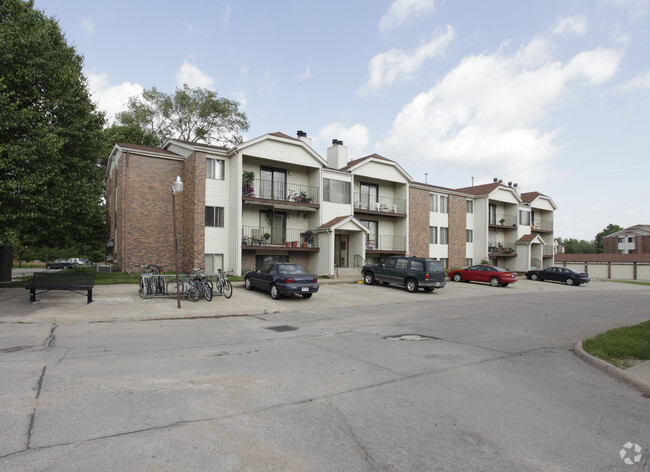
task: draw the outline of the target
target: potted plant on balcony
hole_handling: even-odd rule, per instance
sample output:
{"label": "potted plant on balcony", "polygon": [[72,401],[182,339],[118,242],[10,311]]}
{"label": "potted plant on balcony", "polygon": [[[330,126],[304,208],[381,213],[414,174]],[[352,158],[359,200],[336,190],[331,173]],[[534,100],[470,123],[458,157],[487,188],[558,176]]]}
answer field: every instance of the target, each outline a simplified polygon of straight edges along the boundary
{"label": "potted plant on balcony", "polygon": [[253,186],[255,178],[255,173],[252,171],[243,171],[242,178],[242,182],[243,192],[244,196],[249,196],[254,197],[254,188]]}
{"label": "potted plant on balcony", "polygon": [[263,237],[265,244],[267,244],[269,239],[270,239],[271,235],[271,234],[267,232],[268,233],[264,233],[262,237]]}
{"label": "potted plant on balcony", "polygon": [[311,247],[313,242],[314,235],[313,231],[309,230],[308,230],[303,233],[300,234],[301,238],[303,238],[304,244],[303,242],[303,247],[306,243],[306,247]]}
{"label": "potted plant on balcony", "polygon": [[503,226],[505,222],[505,219],[503,218],[499,220],[500,225],[501,225]]}

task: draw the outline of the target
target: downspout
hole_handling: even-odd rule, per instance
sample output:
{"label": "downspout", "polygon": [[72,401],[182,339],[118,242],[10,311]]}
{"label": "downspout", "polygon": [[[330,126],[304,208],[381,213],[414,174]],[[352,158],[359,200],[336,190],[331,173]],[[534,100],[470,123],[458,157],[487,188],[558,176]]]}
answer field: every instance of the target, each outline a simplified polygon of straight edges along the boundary
{"label": "downspout", "polygon": [[126,158],[124,176],[124,213],[123,218],[124,222],[123,227],[123,257],[124,261],[123,264],[124,270],[127,274],[131,275],[128,264],[128,246],[127,242],[128,212],[128,185],[130,153],[129,151],[126,151]]}

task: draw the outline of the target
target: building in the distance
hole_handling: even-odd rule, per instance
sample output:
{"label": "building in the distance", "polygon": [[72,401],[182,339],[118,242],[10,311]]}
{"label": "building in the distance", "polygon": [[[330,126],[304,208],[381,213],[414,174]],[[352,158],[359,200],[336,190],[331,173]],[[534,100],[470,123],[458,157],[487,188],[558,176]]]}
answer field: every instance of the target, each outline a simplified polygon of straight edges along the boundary
{"label": "building in the distance", "polygon": [[645,225],[641,224],[626,228],[606,236],[603,239],[603,252],[606,254],[650,254],[650,225]]}
{"label": "building in the distance", "polygon": [[121,271],[132,271],[147,263],[173,267],[174,257],[172,206],[172,185],[179,175],[185,188],[175,196],[181,271],[203,266],[210,273],[220,269],[231,270],[239,274],[268,261],[285,261],[299,264],[312,273],[329,276],[346,271],[357,273],[362,264],[379,262],[391,255],[412,255],[438,258],[448,267],[477,264],[485,260],[512,270],[522,271],[553,264],[553,223],[556,207],[551,198],[538,192],[520,193],[518,184],[504,184],[496,179],[490,184],[454,189],[415,182],[397,162],[377,154],[348,160],[347,147],[335,138],[323,158],[314,150],[306,133],[299,131],[295,138],[282,133],[271,133],[229,148],[172,140],[159,149],[119,142],[115,145],[108,159],[106,185],[109,230],[106,255]]}

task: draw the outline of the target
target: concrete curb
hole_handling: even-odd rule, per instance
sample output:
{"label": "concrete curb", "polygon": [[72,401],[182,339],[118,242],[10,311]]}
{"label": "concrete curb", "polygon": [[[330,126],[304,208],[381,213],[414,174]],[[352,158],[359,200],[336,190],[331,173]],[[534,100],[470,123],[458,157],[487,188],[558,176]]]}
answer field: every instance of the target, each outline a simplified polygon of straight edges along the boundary
{"label": "concrete curb", "polygon": [[624,370],[618,368],[610,364],[587,353],[582,346],[582,340],[574,345],[573,352],[576,356],[588,364],[604,372],[612,378],[636,389],[641,392],[643,396],[650,398],[650,386],[633,378],[626,374]]}

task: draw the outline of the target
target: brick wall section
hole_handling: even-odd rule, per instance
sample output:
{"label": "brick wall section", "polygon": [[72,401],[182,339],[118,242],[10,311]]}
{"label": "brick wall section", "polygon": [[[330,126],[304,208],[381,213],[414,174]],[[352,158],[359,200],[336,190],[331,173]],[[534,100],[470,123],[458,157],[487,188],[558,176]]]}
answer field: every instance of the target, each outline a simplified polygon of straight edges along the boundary
{"label": "brick wall section", "polygon": [[429,257],[429,242],[430,232],[429,227],[430,217],[429,213],[430,199],[430,192],[426,190],[411,187],[409,190],[409,254],[416,257]]}
{"label": "brick wall section", "polygon": [[618,253],[618,240],[615,236],[611,238],[607,238],[603,239],[603,252],[607,254],[614,254]]}
{"label": "brick wall section", "polygon": [[635,248],[637,253],[642,254],[650,254],[650,236],[637,236],[636,239],[636,243]]}
{"label": "brick wall section", "polygon": [[249,250],[243,250],[242,253],[242,271],[245,272],[251,270],[256,269],[256,252]]}
{"label": "brick wall section", "polygon": [[[148,157],[130,153],[127,173],[128,177],[126,226],[127,238],[126,255],[122,256],[123,268],[127,270],[139,270],[138,264],[160,264],[167,270],[174,270],[174,252],[172,198],[172,187],[177,175],[181,175],[182,161]],[[178,210],[183,208],[184,199],[182,191],[176,197],[177,223],[180,229],[183,225],[183,212]]]}
{"label": "brick wall section", "polygon": [[465,265],[466,253],[466,223],[467,219],[466,214],[466,198],[454,195],[449,195],[449,215],[448,213],[449,239],[448,251],[449,267],[451,268]]}
{"label": "brick wall section", "polygon": [[206,153],[195,152],[183,161],[183,171],[181,176],[184,183],[182,213],[182,230],[180,270],[185,272],[191,269],[205,266],[205,199],[206,177]]}

